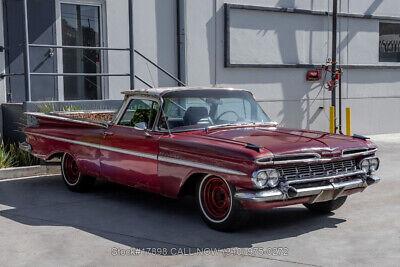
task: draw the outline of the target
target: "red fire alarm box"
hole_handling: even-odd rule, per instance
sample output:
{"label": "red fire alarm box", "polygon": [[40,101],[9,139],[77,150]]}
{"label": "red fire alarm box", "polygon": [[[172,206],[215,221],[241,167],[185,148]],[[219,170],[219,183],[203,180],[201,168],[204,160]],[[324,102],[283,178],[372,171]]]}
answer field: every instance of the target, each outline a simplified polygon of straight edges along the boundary
{"label": "red fire alarm box", "polygon": [[317,69],[313,70],[307,71],[306,81],[310,81],[310,82],[314,81],[318,81],[321,80],[322,74],[322,69]]}

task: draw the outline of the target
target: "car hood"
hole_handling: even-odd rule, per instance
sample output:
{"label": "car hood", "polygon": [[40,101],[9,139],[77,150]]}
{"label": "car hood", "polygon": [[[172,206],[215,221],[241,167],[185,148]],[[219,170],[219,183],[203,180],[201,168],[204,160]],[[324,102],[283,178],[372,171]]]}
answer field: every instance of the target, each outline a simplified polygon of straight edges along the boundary
{"label": "car hood", "polygon": [[344,149],[351,148],[368,147],[368,143],[364,140],[343,135],[331,134],[323,132],[312,131],[272,127],[249,127],[247,128],[240,128],[215,130],[205,133],[208,137],[213,138],[238,142],[245,144],[253,144],[264,148],[275,154],[286,154],[299,153],[316,152],[321,154],[328,149],[340,152]]}

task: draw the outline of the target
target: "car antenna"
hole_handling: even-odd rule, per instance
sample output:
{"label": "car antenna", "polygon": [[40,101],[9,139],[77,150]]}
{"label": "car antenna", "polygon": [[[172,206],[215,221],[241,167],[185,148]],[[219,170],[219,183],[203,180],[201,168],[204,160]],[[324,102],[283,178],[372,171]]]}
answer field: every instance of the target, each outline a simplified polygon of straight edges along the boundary
{"label": "car antenna", "polygon": [[163,103],[162,99],[160,99],[161,101],[161,109],[162,115],[166,123],[167,129],[170,137],[171,135],[172,137],[172,133],[169,127],[168,121],[167,120],[167,116],[166,118],[165,113],[163,107]]}

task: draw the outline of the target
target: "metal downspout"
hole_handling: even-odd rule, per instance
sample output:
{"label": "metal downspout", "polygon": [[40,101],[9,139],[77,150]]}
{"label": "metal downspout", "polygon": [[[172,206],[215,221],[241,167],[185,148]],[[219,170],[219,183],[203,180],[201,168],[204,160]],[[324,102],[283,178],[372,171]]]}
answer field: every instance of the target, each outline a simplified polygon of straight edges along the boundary
{"label": "metal downspout", "polygon": [[[176,6],[177,12],[176,10],[177,22],[177,51],[178,49],[177,57],[177,61],[178,79],[184,83],[186,84],[186,40],[185,17],[185,10],[186,6],[185,4],[185,0],[176,0]],[[180,86],[182,85],[178,83],[179,87]]]}

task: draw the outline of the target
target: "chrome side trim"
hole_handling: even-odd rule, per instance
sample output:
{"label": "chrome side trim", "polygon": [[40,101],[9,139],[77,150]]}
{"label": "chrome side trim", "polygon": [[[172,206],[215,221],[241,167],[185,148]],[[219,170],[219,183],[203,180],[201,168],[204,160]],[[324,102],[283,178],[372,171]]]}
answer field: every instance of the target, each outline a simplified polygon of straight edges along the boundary
{"label": "chrome side trim", "polygon": [[217,172],[235,175],[247,176],[247,174],[242,172],[237,171],[220,167],[195,162],[176,159],[168,157],[162,157],[164,156],[157,157],[157,155],[145,153],[138,152],[124,149],[117,148],[91,143],[73,140],[41,134],[37,133],[27,132],[25,133],[28,134],[41,137],[58,141],[70,143],[100,149],[106,150],[119,153],[151,159],[169,163],[191,167],[212,171]]}
{"label": "chrome side trim", "polygon": [[123,149],[106,146],[104,146],[97,144],[92,143],[73,140],[58,137],[41,134],[37,133],[27,132],[25,133],[28,134],[41,137],[58,141],[70,143],[89,147],[106,150],[119,153],[126,154],[134,156],[156,160],[157,160],[157,155],[139,152]]}
{"label": "chrome side trim", "polygon": [[89,120],[79,119],[52,114],[39,113],[35,112],[25,112],[24,114],[28,116],[31,116],[39,118],[51,119],[69,122],[91,126],[104,128],[108,128],[109,126],[107,122],[93,121]]}
{"label": "chrome side trim", "polygon": [[233,170],[215,166],[189,161],[167,157],[159,156],[158,159],[160,161],[174,164],[203,169],[212,171],[224,173],[235,175],[247,176],[247,174],[245,173]]}
{"label": "chrome side trim", "polygon": [[148,159],[157,160],[157,155],[145,153],[139,152],[123,149],[106,146],[100,145],[99,148],[105,150],[120,153],[135,156]]}

